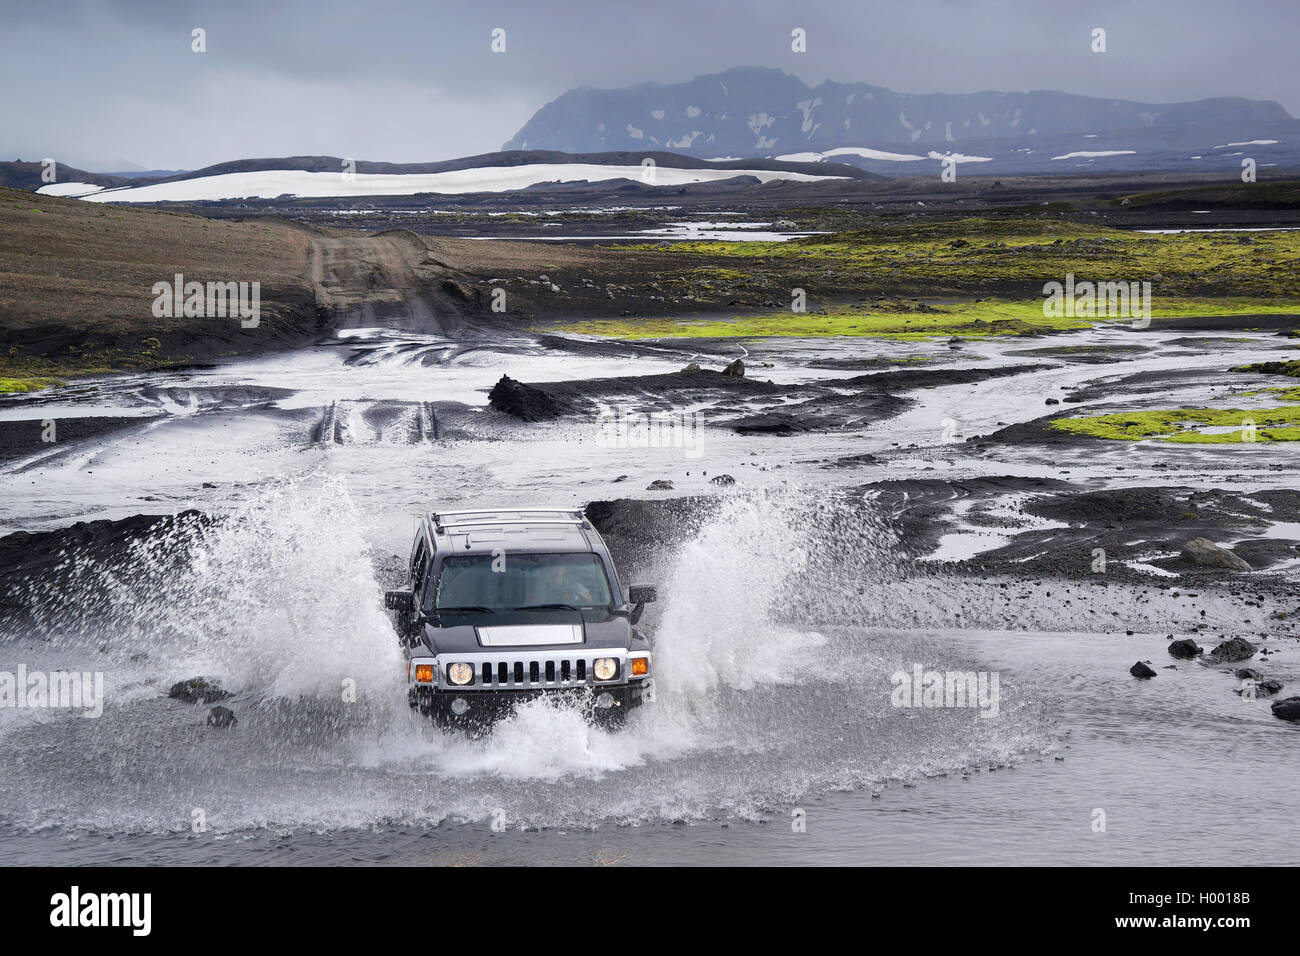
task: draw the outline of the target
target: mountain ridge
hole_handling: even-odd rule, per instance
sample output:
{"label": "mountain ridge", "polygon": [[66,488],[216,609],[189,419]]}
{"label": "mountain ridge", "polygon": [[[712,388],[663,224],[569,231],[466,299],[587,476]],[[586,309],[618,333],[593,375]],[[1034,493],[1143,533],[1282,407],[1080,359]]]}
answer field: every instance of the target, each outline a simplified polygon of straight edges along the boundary
{"label": "mountain ridge", "polygon": [[581,85],[542,106],[502,149],[557,149],[569,152],[664,149],[698,157],[775,157],[851,147],[919,154],[918,158],[977,145],[991,153],[1048,149],[1054,156],[1077,151],[1116,153],[1120,148],[1153,153],[1188,148],[1208,150],[1239,140],[1299,138],[1300,124],[1277,101],[1228,96],[1164,103],[1087,96],[1054,90],[910,94],[870,84],[826,80],[814,87],[779,68],[738,67],[679,83],[649,82],[611,90]]}

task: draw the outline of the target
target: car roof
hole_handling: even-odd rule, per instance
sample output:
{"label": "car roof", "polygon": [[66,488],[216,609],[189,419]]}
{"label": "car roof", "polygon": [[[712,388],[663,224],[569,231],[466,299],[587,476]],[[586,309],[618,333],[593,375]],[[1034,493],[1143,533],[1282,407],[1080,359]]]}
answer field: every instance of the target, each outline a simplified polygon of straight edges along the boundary
{"label": "car roof", "polygon": [[502,509],[434,512],[428,516],[430,532],[438,550],[447,553],[490,552],[498,548],[519,552],[590,552],[602,550],[599,537],[580,509],[531,508],[511,510]]}

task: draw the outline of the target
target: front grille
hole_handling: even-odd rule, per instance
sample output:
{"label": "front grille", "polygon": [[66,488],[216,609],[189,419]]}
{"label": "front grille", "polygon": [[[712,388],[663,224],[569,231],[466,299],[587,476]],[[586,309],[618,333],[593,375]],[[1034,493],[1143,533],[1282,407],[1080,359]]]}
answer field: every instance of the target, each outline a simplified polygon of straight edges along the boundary
{"label": "front grille", "polygon": [[[513,659],[482,661],[478,666],[478,679],[473,686],[453,688],[457,690],[492,689],[556,688],[586,686],[591,671],[588,658],[551,657],[543,659]],[[455,660],[450,655],[447,660]]]}

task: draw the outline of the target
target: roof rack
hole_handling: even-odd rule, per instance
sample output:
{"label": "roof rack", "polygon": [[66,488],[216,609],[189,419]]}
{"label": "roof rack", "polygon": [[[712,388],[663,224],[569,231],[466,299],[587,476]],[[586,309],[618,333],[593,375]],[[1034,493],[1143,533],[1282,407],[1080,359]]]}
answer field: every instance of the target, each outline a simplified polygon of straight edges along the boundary
{"label": "roof rack", "polygon": [[[446,512],[434,512],[431,516],[437,531],[453,528],[466,529],[473,527],[483,527],[509,525],[565,525],[588,526],[588,521],[580,509],[532,508],[502,509],[494,510],[473,510]],[[526,518],[503,518],[500,514],[521,514],[534,513],[556,517]],[[564,514],[569,517],[557,517]]]}
{"label": "roof rack", "polygon": [[484,508],[433,512],[433,517],[437,518],[451,516],[476,515],[488,515],[506,512],[524,512],[570,514],[582,514],[582,507],[564,508],[534,507],[501,507],[499,508]]}

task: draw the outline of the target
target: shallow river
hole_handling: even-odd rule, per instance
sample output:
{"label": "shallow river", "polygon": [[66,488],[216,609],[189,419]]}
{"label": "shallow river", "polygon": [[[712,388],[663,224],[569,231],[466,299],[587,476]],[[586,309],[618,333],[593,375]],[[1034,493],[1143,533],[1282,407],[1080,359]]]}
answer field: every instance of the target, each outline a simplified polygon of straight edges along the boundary
{"label": "shallow river", "polygon": [[[1065,606],[1039,606],[1019,630],[947,610],[978,599],[978,584],[885,586],[893,544],[883,523],[850,521],[834,502],[844,486],[893,477],[1050,476],[1102,484],[1161,484],[1175,465],[1179,484],[1259,489],[1297,486],[1295,462],[1271,447],[1107,446],[1085,454],[1010,447],[975,457],[963,438],[1044,415],[1044,397],[1119,374],[1118,366],[1060,363],[1015,377],[906,392],[916,403],[894,419],[794,437],[751,437],[707,426],[710,408],[673,410],[706,421],[686,447],[611,447],[596,424],[512,425],[484,413],[488,390],[504,372],[525,383],[676,371],[693,353],[667,344],[563,354],[526,337],[467,343],[359,329],[334,345],[212,369],[91,381],[0,405],[0,419],[140,415],[140,426],[99,439],[52,446],[0,467],[0,531],[44,530],[91,518],[200,509],[232,518],[200,541],[174,541],[197,558],[183,573],[148,555],[132,568],[90,567],[67,600],[80,623],[0,640],[0,670],[103,670],[107,705],[99,720],[59,711],[0,710],[0,844],[10,862],[309,863],[1300,863],[1296,729],[1226,691],[1232,677],[1194,665],[1160,681],[1136,682],[1126,672],[1133,659],[1165,659],[1164,634],[1081,633]],[[576,712],[536,701],[481,739],[438,732],[406,708],[400,656],[380,595],[422,509],[490,504],[573,505],[606,498],[713,493],[720,472],[737,480],[722,511],[653,567],[662,596],[652,615],[660,693],[617,734],[589,727]],[[863,373],[809,368],[811,360],[917,356],[983,367],[1045,361],[1012,353],[1026,342],[916,343],[781,340],[746,347],[749,375],[781,382],[823,382]],[[892,676],[915,667],[998,675],[997,710],[894,706]],[[1243,335],[1228,351],[1192,352],[1161,335],[1142,338],[1151,351],[1125,360],[1122,372],[1227,366],[1279,356],[1276,337]],[[211,674],[235,691],[236,728],[205,727],[205,712],[162,697],[173,680]],[[791,569],[830,549],[837,559],[799,603],[782,597]],[[955,516],[941,556],[964,556],[995,545]],[[1051,345],[1132,343],[1132,334],[1113,329],[1052,337]],[[1132,396],[1137,401],[1205,403],[1213,387],[1193,383],[1181,395]],[[891,456],[847,471],[823,467],[828,459],[883,452]],[[1270,661],[1272,675],[1300,681],[1300,656]],[[699,360],[715,365],[741,353],[724,348]],[[675,482],[669,494],[643,490],[656,477]],[[345,680],[358,690],[355,702],[340,699]]]}

